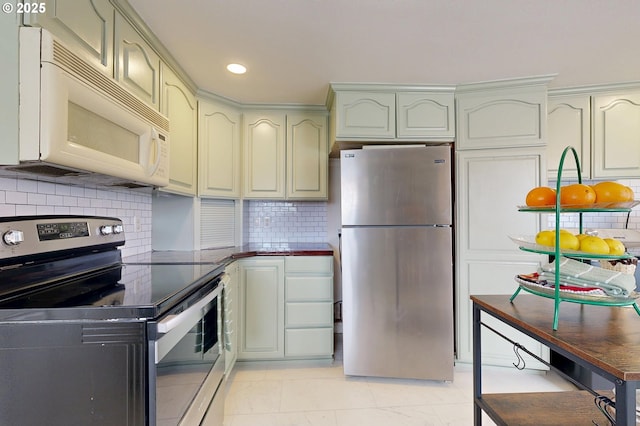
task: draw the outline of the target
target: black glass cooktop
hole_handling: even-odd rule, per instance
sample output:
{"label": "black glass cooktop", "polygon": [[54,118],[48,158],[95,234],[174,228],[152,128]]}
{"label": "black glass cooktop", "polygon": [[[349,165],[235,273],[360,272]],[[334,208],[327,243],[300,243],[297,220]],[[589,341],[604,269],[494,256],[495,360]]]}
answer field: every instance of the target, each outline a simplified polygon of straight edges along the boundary
{"label": "black glass cooktop", "polygon": [[[37,311],[47,311],[46,315],[55,317],[63,314],[54,311],[68,309],[83,309],[83,315],[93,318],[118,317],[154,318],[163,314],[195,291],[211,290],[212,281],[222,270],[222,266],[215,264],[199,264],[195,265],[177,264],[145,265],[121,265],[117,264],[91,273],[49,282],[41,282],[38,286],[27,287],[9,294],[0,295],[0,318],[15,318],[18,313],[14,310],[25,310],[23,318],[33,318]],[[95,312],[103,309],[102,313]]]}

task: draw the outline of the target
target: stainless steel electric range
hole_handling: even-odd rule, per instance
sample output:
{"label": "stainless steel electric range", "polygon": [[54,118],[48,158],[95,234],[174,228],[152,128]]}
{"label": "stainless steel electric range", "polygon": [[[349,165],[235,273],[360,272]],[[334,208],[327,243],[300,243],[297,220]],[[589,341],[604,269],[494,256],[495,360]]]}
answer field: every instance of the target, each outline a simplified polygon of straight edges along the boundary
{"label": "stainless steel electric range", "polygon": [[223,265],[212,263],[159,263],[123,264],[119,247],[126,241],[123,222],[116,218],[85,216],[33,216],[0,218],[0,378],[0,424],[23,425],[192,425],[221,423],[218,402],[214,404],[215,395],[220,394],[224,368],[224,353],[222,341],[222,298]]}

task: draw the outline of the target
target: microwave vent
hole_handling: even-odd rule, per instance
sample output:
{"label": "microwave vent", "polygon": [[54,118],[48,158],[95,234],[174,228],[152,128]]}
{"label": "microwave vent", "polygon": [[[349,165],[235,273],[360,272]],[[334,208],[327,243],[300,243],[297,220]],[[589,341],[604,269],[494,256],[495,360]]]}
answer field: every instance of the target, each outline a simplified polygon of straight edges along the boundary
{"label": "microwave vent", "polygon": [[31,173],[43,176],[54,177],[82,176],[86,175],[86,172],[81,172],[67,169],[46,164],[35,163],[37,164],[32,164],[22,165],[18,167],[9,167],[6,169],[14,171]]}
{"label": "microwave vent", "polygon": [[75,75],[119,102],[133,111],[139,114],[158,127],[169,133],[169,120],[135,96],[130,93],[113,80],[99,71],[66,48],[54,39],[53,44],[53,58],[55,63],[62,66]]}

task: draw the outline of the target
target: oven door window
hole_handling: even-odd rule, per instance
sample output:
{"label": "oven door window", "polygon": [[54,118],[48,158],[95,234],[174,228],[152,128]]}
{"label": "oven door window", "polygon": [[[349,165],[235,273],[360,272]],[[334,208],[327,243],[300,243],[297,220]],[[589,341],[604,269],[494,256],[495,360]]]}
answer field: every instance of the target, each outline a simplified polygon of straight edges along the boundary
{"label": "oven door window", "polygon": [[204,382],[214,364],[219,357],[221,348],[219,336],[218,305],[218,298],[216,298],[203,309],[203,316],[172,348],[156,365],[156,412],[158,424],[177,424],[187,411],[195,396]]}

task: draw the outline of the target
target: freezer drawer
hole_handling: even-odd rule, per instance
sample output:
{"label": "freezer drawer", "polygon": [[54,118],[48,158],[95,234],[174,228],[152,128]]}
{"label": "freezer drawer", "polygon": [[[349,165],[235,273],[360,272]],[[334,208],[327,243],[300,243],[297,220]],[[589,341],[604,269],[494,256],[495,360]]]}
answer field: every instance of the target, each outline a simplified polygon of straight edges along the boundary
{"label": "freezer drawer", "polygon": [[374,227],[370,228],[343,228],[343,315],[344,373],[350,375],[442,380],[453,380],[453,364],[454,360],[452,235],[450,227]]}

